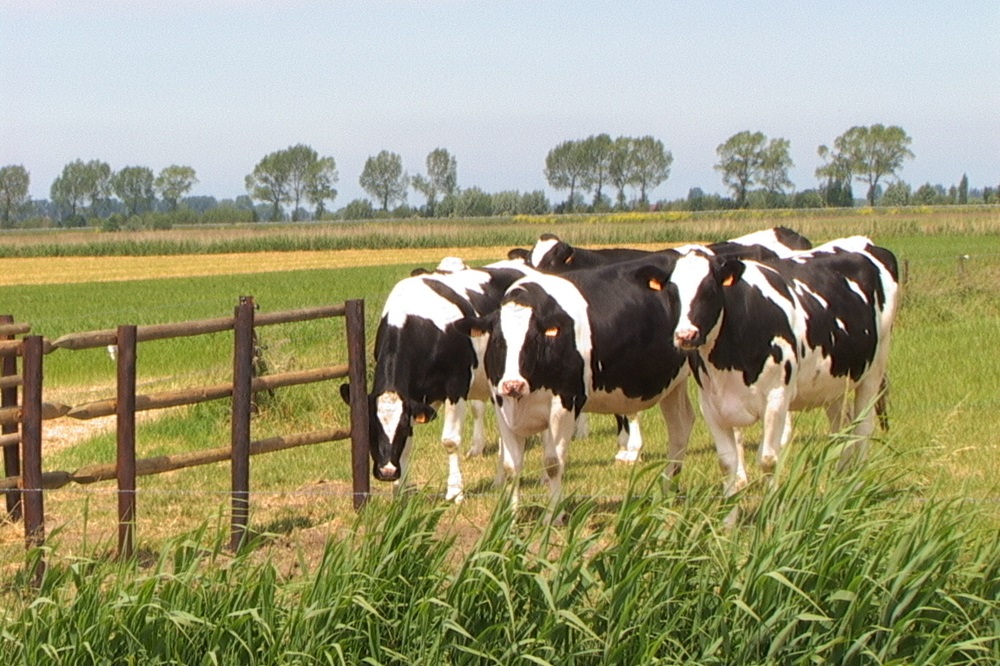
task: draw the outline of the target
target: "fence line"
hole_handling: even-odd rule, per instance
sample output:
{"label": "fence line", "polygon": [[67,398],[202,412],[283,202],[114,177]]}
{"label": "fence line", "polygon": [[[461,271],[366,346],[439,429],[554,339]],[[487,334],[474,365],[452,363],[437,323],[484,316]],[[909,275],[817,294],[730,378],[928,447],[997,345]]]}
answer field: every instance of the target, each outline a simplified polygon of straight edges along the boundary
{"label": "fence line", "polygon": [[[38,335],[14,338],[30,331],[30,324],[14,323],[11,315],[0,316],[0,354],[3,364],[2,404],[0,410],[6,476],[0,479],[0,491],[6,491],[8,516],[24,520],[26,547],[31,548],[45,543],[43,490],[60,488],[70,483],[87,484],[117,478],[119,530],[118,556],[129,557],[133,554],[137,490],[135,478],[229,459],[231,466],[232,517],[230,547],[235,550],[244,544],[249,513],[249,457],[296,447],[346,439],[351,439],[354,507],[360,510],[369,496],[367,388],[365,357],[364,302],[356,299],[337,305],[257,315],[253,297],[242,297],[232,317],[145,326],[123,325],[116,329],[67,334],[52,342]],[[144,341],[215,333],[234,330],[233,382],[146,395],[136,394],[137,344]],[[352,384],[363,389],[351,403],[351,426],[349,430],[332,428],[250,441],[252,396],[260,391],[327,380],[348,376]],[[135,412],[222,399],[232,399],[230,446],[136,460],[135,452]],[[335,317],[345,318],[348,363],[258,377],[254,377],[257,326],[300,322]],[[43,400],[43,356],[61,349],[74,350],[106,346],[117,345],[116,398],[77,405],[45,404]],[[75,471],[42,471],[42,421],[64,415],[79,419],[87,419],[116,414],[116,462],[88,465]],[[45,571],[43,561],[34,573],[36,580]],[[17,357],[21,357],[21,373],[17,373]],[[21,405],[17,404],[18,386],[21,390]]]}

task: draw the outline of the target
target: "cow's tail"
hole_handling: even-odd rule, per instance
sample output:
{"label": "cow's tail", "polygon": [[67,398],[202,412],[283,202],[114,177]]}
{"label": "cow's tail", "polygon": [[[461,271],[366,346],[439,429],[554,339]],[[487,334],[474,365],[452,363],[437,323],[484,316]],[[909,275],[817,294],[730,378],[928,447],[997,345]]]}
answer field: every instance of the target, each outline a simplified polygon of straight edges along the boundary
{"label": "cow's tail", "polygon": [[888,406],[889,400],[888,394],[889,390],[889,378],[887,372],[883,377],[881,381],[878,397],[875,403],[875,410],[881,430],[888,432],[889,428]]}

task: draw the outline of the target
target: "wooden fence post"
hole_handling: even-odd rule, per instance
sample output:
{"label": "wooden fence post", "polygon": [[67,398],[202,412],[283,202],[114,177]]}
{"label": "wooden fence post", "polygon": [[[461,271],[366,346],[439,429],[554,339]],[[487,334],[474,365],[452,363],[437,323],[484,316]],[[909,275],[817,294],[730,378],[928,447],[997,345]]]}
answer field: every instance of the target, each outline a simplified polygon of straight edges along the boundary
{"label": "wooden fence post", "polygon": [[[23,377],[22,416],[22,469],[21,482],[26,548],[44,545],[44,517],[42,487],[42,397],[43,375],[43,338],[39,336],[26,336],[22,342]],[[45,568],[44,559],[39,559],[33,578],[36,586],[40,584]]]}
{"label": "wooden fence post", "polygon": [[[20,459],[18,443],[3,446],[4,468],[4,476],[9,477],[20,476]],[[21,520],[22,508],[20,493],[16,491],[8,491],[6,495],[6,509],[9,519],[13,521]],[[0,357],[0,377],[17,377],[17,356],[12,354]],[[18,400],[18,390],[16,386],[6,386],[0,390],[0,407],[16,407]],[[0,429],[0,434],[15,434],[18,430],[18,424],[4,424]],[[14,320],[13,315],[0,315],[0,324],[12,324]],[[14,339],[14,335],[0,336],[0,339]]]}
{"label": "wooden fence post", "polygon": [[350,392],[351,397],[350,412],[351,416],[352,468],[354,507],[358,511],[367,503],[370,493],[369,438],[368,396],[367,385],[364,300],[356,299],[345,302],[345,313],[347,334]]}
{"label": "wooden fence post", "polygon": [[116,473],[118,484],[118,558],[123,559],[131,558],[134,551],[134,537],[136,514],[136,369],[137,352],[136,337],[137,327],[133,325],[124,325],[117,328],[117,395],[116,404],[117,426],[117,444]]}
{"label": "wooden fence post", "polygon": [[230,549],[235,552],[243,545],[246,534],[249,510],[250,423],[252,406],[254,304],[253,297],[243,296],[235,311],[234,330],[234,361],[232,403],[231,471],[232,485],[232,509]]}

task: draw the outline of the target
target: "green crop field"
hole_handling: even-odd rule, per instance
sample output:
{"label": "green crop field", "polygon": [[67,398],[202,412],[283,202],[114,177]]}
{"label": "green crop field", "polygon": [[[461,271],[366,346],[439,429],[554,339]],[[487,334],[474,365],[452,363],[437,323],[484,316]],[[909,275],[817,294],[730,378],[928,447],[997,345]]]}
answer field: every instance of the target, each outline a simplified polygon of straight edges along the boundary
{"label": "green crop field", "polygon": [[[475,247],[470,264],[502,258],[510,246],[528,246],[545,230],[580,244],[655,245],[689,240],[710,241],[784,223],[819,241],[864,232],[896,253],[904,268],[904,293],[891,353],[890,430],[878,434],[865,469],[841,479],[827,458],[836,445],[819,414],[799,414],[777,492],[755,483],[744,495],[745,518],[733,532],[722,529],[721,479],[710,437],[699,419],[676,494],[664,497],[656,478],[665,461],[664,430],[656,409],[643,415],[644,460],[634,467],[612,463],[616,447],[613,418],[592,415],[590,437],[572,442],[565,482],[570,519],[566,528],[541,526],[530,508],[516,519],[503,512],[504,494],[492,487],[494,456],[463,461],[467,500],[459,506],[442,503],[447,471],[438,422],[418,427],[409,499],[392,499],[391,487],[373,481],[376,497],[359,520],[351,511],[348,444],[325,444],[257,457],[251,463],[251,528],[260,535],[251,551],[233,559],[218,548],[226,530],[228,468],[221,464],[139,479],[137,536],[141,554],[139,569],[102,562],[114,545],[116,500],[111,483],[45,493],[50,573],[37,602],[19,593],[25,562],[20,525],[0,525],[1,652],[7,662],[84,663],[87,653],[134,656],[142,662],[307,663],[357,663],[366,654],[376,663],[739,663],[993,663],[1000,659],[998,608],[1000,404],[997,332],[1000,321],[1000,210],[986,208],[961,211],[864,211],[849,215],[610,218],[421,224],[417,236],[404,223],[347,230],[312,227],[247,231],[244,260],[224,274],[192,268],[192,277],[101,280],[99,265],[62,283],[29,284],[12,277],[14,261],[57,262],[94,238],[60,244],[58,235],[6,243],[0,312],[31,323],[33,332],[53,339],[67,332],[229,315],[241,295],[253,295],[263,313],[365,298],[370,349],[384,296],[410,269]],[[140,344],[139,393],[221,382],[231,371],[231,334]],[[228,444],[228,406],[225,401],[165,412],[139,424],[139,456],[201,449]],[[348,422],[336,382],[276,391],[253,420],[254,439]],[[285,371],[342,361],[345,347],[341,320],[261,328],[268,366]],[[72,404],[114,396],[114,364],[103,350],[58,351],[45,358],[46,400]],[[97,427],[45,449],[45,470],[68,470],[114,459],[114,434]],[[157,260],[188,250],[212,264],[212,251],[237,252],[239,232],[176,231],[139,253]],[[342,267],[296,268],[295,252],[335,252],[352,247],[367,255]],[[542,503],[540,455],[529,450],[521,498]],[[279,251],[291,260],[279,271],[255,262],[255,253]],[[104,269],[128,252],[102,236]],[[339,238],[317,248],[308,238]]]}

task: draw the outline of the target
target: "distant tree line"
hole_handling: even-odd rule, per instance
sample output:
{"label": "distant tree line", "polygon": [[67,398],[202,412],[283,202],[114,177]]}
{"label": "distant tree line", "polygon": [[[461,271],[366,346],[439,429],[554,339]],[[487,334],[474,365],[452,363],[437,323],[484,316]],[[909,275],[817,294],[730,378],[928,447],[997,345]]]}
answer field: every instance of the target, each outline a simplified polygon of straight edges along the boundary
{"label": "distant tree line", "polygon": [[[856,205],[853,183],[865,186],[865,204],[890,206],[1000,203],[1000,186],[971,189],[966,175],[954,186],[924,184],[915,188],[898,177],[905,161],[912,158],[911,139],[900,126],[855,126],[816,150],[823,163],[815,171],[817,187],[797,191],[788,174],[794,166],[788,140],[750,131],[736,133],[716,148],[716,168],[727,191],[723,196],[692,187],[685,199],[652,201],[649,194],[669,178],[673,157],[661,141],[652,136],[611,138],[607,133],[559,143],[547,153],[543,174],[550,188],[567,194],[566,200],[553,205],[543,191],[488,193],[477,187],[459,188],[456,158],[443,148],[434,149],[426,158],[426,172],[410,175],[403,169],[401,155],[385,150],[367,159],[358,182],[371,199],[354,199],[338,210],[331,210],[339,175],[334,158],[320,155],[311,147],[302,143],[265,155],[245,178],[246,195],[220,201],[210,196],[187,196],[199,180],[192,166],[170,165],[156,174],[146,166],[127,166],[116,172],[102,160],[76,160],[66,165],[51,185],[49,200],[33,200],[29,197],[30,173],[21,165],[0,166],[0,228],[97,225],[109,231],[125,228],[164,228],[179,224],[298,220],[369,219],[384,217],[460,217],[656,209],[685,210],[846,207]],[[410,206],[406,201],[411,189],[423,197],[423,205]]]}

